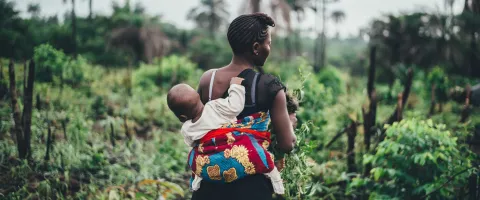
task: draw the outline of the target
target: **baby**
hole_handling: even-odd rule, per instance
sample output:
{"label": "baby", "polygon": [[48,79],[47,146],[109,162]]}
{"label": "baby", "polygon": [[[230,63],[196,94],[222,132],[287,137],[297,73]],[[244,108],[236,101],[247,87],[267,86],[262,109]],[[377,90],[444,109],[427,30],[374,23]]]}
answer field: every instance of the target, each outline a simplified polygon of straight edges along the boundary
{"label": "baby", "polygon": [[[220,128],[226,124],[235,123],[237,120],[236,116],[240,114],[244,108],[245,100],[245,88],[241,84],[243,80],[242,78],[234,77],[231,80],[227,98],[221,98],[207,102],[204,106],[199,95],[193,88],[186,84],[180,84],[172,87],[168,93],[167,102],[169,107],[183,124],[181,130],[185,143],[191,147],[195,147],[195,142],[203,137],[210,131]],[[275,167],[271,172],[265,174],[272,182],[275,193],[280,194],[284,194],[283,182],[279,172]],[[199,189],[202,178],[196,175],[191,187],[194,191]]]}

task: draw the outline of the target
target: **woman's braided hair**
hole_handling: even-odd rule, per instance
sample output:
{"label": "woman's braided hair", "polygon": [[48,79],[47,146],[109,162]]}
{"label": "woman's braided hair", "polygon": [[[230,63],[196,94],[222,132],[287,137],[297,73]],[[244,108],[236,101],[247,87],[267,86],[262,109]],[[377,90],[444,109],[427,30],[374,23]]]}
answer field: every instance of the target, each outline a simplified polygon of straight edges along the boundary
{"label": "woman's braided hair", "polygon": [[269,16],[263,13],[254,13],[252,14],[248,14],[242,15],[233,20],[228,29],[227,37],[230,45],[234,54],[241,54],[247,52],[251,49],[253,44],[256,42],[262,43],[267,38],[269,26],[274,27],[275,23],[273,19]]}

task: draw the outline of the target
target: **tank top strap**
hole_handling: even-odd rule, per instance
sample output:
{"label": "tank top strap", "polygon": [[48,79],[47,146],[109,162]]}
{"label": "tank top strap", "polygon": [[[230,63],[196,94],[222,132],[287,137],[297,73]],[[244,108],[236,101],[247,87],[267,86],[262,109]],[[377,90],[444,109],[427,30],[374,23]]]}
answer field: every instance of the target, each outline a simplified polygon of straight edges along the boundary
{"label": "tank top strap", "polygon": [[211,101],[212,97],[212,93],[214,81],[215,76],[217,69],[215,69],[212,74],[209,86],[209,88],[208,101]]}

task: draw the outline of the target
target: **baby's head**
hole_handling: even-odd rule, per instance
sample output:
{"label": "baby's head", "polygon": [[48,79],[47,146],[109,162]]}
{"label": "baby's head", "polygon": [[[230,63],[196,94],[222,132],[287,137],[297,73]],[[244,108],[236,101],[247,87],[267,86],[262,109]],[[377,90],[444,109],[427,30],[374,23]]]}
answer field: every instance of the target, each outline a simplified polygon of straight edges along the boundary
{"label": "baby's head", "polygon": [[191,87],[186,84],[178,84],[171,88],[168,93],[167,98],[167,102],[168,106],[181,122],[184,122],[191,119],[194,119],[198,113],[200,113],[203,107],[203,103],[201,102],[199,94]]}

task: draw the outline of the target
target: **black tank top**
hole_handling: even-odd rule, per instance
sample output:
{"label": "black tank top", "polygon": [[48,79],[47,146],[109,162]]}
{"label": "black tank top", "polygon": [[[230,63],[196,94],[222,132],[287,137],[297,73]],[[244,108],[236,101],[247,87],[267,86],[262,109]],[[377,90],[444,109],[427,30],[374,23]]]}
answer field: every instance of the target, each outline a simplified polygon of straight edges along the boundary
{"label": "black tank top", "polygon": [[[245,69],[237,76],[245,80],[241,83],[245,88],[245,105],[244,110],[236,117],[240,119],[246,116],[262,111],[266,112],[266,111],[270,110],[274,99],[279,90],[286,89],[284,85],[279,81],[279,79],[269,74],[262,74],[257,72],[252,69]],[[209,89],[209,100],[211,100],[211,93],[213,86],[213,81],[215,77],[215,71],[214,71],[210,82]],[[223,98],[228,97],[228,90],[223,93]]]}

